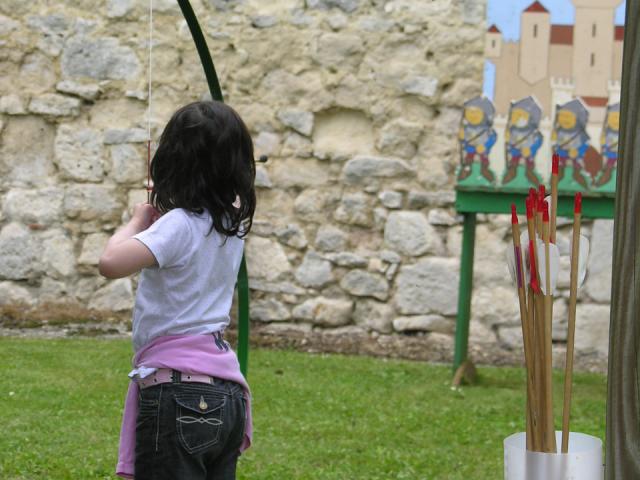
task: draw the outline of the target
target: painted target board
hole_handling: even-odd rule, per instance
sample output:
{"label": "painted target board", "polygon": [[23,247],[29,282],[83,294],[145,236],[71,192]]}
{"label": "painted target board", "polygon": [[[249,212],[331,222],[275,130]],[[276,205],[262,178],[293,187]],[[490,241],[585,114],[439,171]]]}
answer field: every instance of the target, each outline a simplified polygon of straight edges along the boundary
{"label": "painted target board", "polygon": [[548,183],[552,155],[557,154],[560,159],[559,193],[569,194],[580,191],[587,195],[613,197],[615,192],[620,110],[620,85],[622,65],[624,6],[622,0],[516,0],[505,5],[504,0],[488,0],[488,26],[485,43],[485,70],[483,94],[464,102],[458,134],[460,157],[456,173],[458,190],[523,192],[542,183]]}

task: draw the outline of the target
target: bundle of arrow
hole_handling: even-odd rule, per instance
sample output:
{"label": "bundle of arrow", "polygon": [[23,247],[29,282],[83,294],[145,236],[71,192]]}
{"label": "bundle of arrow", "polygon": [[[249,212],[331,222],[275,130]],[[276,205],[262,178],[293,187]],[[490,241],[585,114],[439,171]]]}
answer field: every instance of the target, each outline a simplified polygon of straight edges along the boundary
{"label": "bundle of arrow", "polygon": [[[551,196],[545,199],[545,187],[540,185],[539,190],[531,189],[526,200],[527,229],[521,236],[515,203],[511,206],[512,216],[513,249],[508,249],[508,261],[511,273],[518,290],[525,362],[527,373],[527,390],[526,427],[527,449],[531,451],[557,453],[556,436],[553,415],[552,382],[552,324],[553,302],[560,262],[560,252],[556,243],[556,226],[558,195],[558,158],[554,155],[551,183]],[[571,257],[570,288],[562,434],[562,453],[567,453],[568,447],[577,292],[578,286],[584,279],[588,246],[588,240],[580,234],[582,200],[581,193],[576,193],[574,203],[574,217],[572,241],[569,253]]]}

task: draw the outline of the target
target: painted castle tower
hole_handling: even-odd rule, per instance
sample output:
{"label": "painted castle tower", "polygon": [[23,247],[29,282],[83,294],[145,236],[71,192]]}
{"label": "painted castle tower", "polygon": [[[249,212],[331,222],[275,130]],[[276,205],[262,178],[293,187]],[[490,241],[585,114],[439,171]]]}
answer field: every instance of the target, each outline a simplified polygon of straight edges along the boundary
{"label": "painted castle tower", "polygon": [[589,110],[589,123],[595,125],[603,122],[608,104],[619,102],[624,28],[615,24],[615,10],[623,0],[571,0],[575,8],[575,25],[551,25],[550,13],[540,2],[535,1],[521,14],[520,40],[516,42],[505,41],[499,29],[492,25],[486,36],[485,54],[487,59],[495,65],[495,83],[494,102],[497,115],[507,115],[512,100],[532,95],[540,102],[544,117],[553,118],[555,114],[555,106],[579,97]]}

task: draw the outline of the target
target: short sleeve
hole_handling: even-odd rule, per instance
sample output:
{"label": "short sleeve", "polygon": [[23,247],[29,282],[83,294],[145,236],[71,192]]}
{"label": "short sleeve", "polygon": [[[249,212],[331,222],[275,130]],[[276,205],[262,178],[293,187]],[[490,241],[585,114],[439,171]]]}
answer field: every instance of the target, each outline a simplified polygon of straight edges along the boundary
{"label": "short sleeve", "polygon": [[153,254],[160,268],[167,268],[181,265],[189,250],[189,245],[191,245],[191,229],[186,215],[178,209],[174,209],[160,217],[153,225],[146,230],[135,235],[132,237],[143,243]]}

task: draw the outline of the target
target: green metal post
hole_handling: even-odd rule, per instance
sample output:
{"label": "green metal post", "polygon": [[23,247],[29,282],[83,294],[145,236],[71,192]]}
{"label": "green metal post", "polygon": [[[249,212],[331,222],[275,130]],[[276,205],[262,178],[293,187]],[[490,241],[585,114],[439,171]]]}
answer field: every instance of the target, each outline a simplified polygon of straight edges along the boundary
{"label": "green metal post", "polygon": [[[177,0],[193,38],[204,71],[211,96],[215,100],[223,102],[223,96],[212,58],[206,41],[189,0]],[[237,281],[239,310],[238,321],[238,338],[237,353],[242,373],[246,376],[248,372],[249,326],[249,291],[247,267],[244,255],[243,255]]]}
{"label": "green metal post", "polygon": [[460,272],[458,306],[456,324],[455,345],[454,362],[453,367],[454,373],[460,367],[467,357],[468,342],[472,295],[473,279],[474,245],[475,243],[476,213],[464,213],[464,221]]}
{"label": "green metal post", "polygon": [[237,280],[238,296],[238,334],[237,353],[242,373],[246,378],[248,371],[249,332],[250,327],[249,318],[249,289],[247,268],[244,254],[243,256]]}

